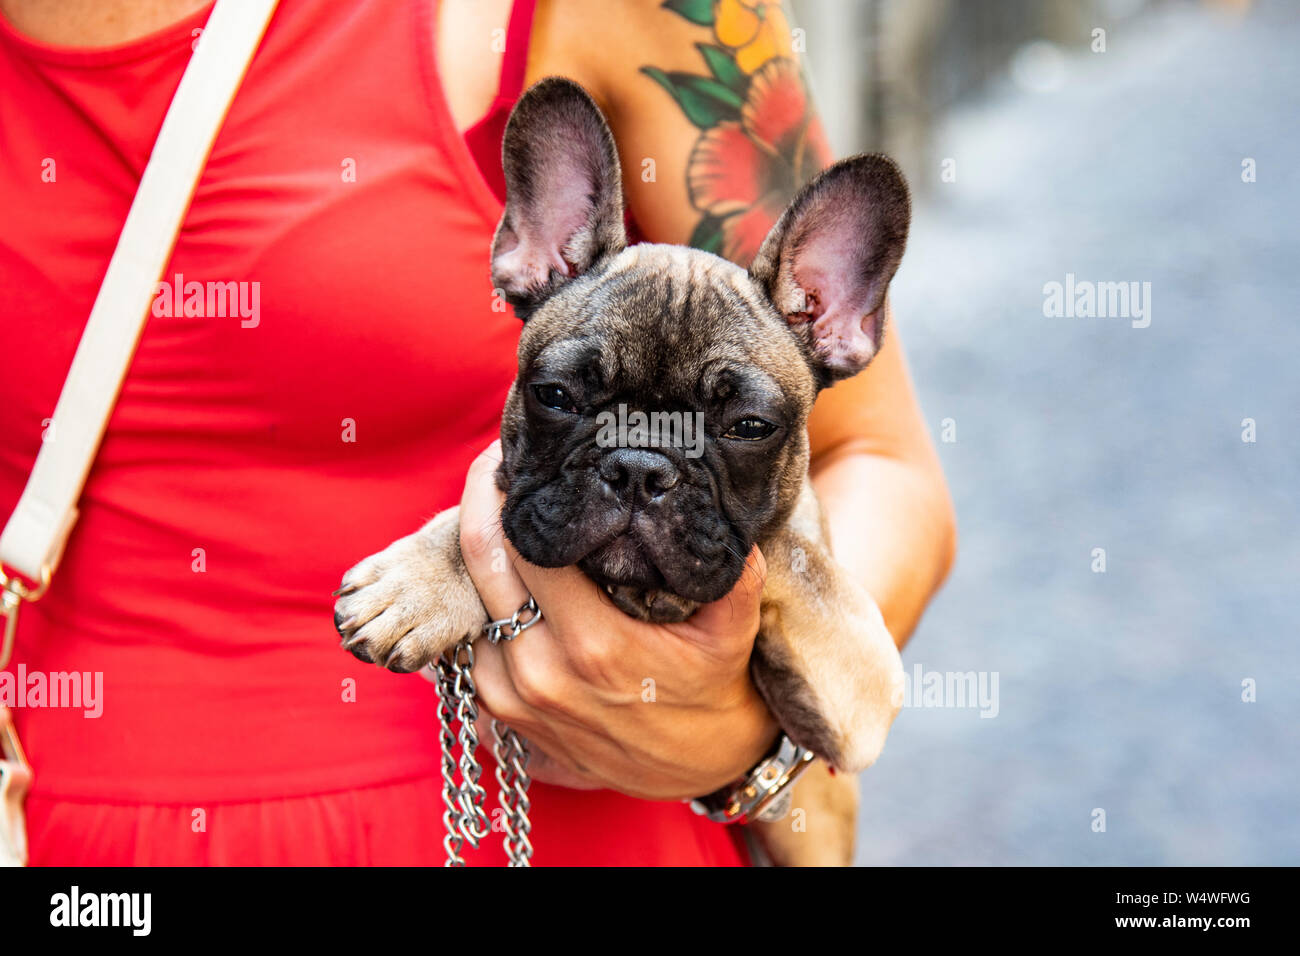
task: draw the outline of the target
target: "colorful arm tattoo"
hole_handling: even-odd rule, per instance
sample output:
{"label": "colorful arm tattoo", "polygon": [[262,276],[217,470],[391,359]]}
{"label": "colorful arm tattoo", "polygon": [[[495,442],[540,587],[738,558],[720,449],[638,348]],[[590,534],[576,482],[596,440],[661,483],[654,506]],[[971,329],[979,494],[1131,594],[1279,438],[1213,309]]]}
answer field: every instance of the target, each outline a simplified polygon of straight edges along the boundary
{"label": "colorful arm tattoo", "polygon": [[831,162],[831,151],[820,122],[813,110],[795,53],[792,31],[781,3],[758,0],[665,0],[661,7],[696,24],[712,28],[716,43],[696,43],[709,73],[667,72],[648,65],[641,71],[665,88],[700,132],[687,165],[687,188],[691,204],[701,215],[688,243],[747,266],[795,191]]}

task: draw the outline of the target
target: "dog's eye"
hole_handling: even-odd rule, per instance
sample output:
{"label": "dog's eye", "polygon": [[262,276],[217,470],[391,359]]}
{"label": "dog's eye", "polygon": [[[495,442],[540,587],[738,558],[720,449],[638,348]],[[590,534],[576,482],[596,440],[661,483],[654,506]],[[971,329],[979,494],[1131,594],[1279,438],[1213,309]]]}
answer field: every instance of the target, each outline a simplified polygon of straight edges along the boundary
{"label": "dog's eye", "polygon": [[572,399],[564,388],[551,384],[542,384],[533,387],[534,394],[540,403],[546,407],[569,412],[576,412],[577,408]]}
{"label": "dog's eye", "polygon": [[777,429],[777,425],[762,419],[753,417],[743,419],[736,423],[723,436],[727,438],[748,441],[756,441],[771,436]]}

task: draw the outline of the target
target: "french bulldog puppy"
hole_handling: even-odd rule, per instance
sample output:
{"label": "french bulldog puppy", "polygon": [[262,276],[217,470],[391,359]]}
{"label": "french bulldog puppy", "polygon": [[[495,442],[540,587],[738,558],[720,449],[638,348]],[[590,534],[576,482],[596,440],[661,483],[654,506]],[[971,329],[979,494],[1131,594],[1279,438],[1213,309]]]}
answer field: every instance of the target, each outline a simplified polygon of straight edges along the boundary
{"label": "french bulldog puppy", "polygon": [[[779,864],[848,864],[852,857],[857,773],[876,760],[901,700],[900,656],[873,600],[838,567],[829,550],[828,531],[808,476],[807,418],[819,391],[867,367],[883,340],[887,288],[903,255],[910,219],[909,191],[895,163],[879,155],[856,156],[833,165],[799,192],[769,234],[748,270],[709,253],[680,246],[626,243],[619,160],[610,128],[590,96],[572,81],[549,77],[526,92],[510,116],[503,151],[508,197],[491,252],[492,277],[523,322],[517,374],[504,410],[498,483],[505,494],[502,529],[522,557],[543,568],[576,565],[607,591],[615,605],[634,618],[658,622],[683,621],[701,604],[720,599],[737,583],[753,544],[760,546],[768,568],[751,668],[757,688],[790,738],[823,757],[796,785],[792,804],[806,812],[807,832],[796,832],[789,819],[755,826],[770,857]],[[408,673],[481,632],[488,617],[461,558],[457,508],[347,571],[334,612],[345,646],[360,659]],[[618,407],[647,414],[680,413],[703,425],[694,442],[635,447],[609,439],[610,418]]]}

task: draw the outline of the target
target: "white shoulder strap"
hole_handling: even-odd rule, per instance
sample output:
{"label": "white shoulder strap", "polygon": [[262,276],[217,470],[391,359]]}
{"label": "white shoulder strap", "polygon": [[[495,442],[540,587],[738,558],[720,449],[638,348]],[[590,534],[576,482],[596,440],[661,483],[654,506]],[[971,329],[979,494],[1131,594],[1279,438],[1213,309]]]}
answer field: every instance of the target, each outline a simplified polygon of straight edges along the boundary
{"label": "white shoulder strap", "polygon": [[0,564],[37,581],[48,581],[77,516],[77,503],[150,310],[152,299],[217,133],[276,6],[276,0],[217,0],[167,113],[82,336],[54,412],[53,419],[19,503],[0,536]]}

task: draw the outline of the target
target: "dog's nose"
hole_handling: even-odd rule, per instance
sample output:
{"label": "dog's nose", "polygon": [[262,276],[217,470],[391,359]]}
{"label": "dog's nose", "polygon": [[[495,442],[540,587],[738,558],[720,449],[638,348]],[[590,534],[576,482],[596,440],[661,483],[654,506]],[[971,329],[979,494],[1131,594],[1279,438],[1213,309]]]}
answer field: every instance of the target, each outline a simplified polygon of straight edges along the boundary
{"label": "dog's nose", "polygon": [[599,470],[603,479],[618,494],[629,497],[633,503],[645,503],[658,497],[672,488],[678,483],[680,475],[677,469],[667,457],[657,452],[640,449],[616,449],[606,453],[602,459]]}

